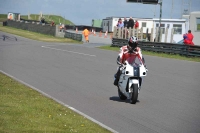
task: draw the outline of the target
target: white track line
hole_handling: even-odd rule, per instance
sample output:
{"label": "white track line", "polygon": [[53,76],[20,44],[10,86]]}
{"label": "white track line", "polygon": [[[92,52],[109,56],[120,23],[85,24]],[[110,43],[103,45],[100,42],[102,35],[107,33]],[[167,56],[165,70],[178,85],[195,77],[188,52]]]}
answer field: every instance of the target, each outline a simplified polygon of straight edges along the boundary
{"label": "white track line", "polygon": [[50,47],[46,46],[41,46],[41,47],[50,49],[62,51],[67,52],[78,54],[87,56],[91,56],[96,57],[96,55],[87,54],[83,53],[75,52],[76,51],[71,51],[60,49]]}
{"label": "white track line", "polygon": [[0,72],[6,75],[19,82],[39,92],[45,96],[52,99],[57,102],[74,111],[90,120],[96,123],[102,127],[114,133],[118,133],[118,132],[111,128],[98,121],[91,117],[72,107],[66,104],[51,96],[44,92],[29,84],[9,74],[1,70],[0,71]]}

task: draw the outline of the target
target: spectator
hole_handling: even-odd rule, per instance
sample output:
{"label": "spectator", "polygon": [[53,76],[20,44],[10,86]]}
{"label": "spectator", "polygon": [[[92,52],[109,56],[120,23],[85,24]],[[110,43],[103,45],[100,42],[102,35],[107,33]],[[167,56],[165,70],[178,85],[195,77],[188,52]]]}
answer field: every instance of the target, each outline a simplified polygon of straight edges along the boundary
{"label": "spectator", "polygon": [[192,42],[194,37],[192,33],[191,34],[191,30],[188,30],[188,33],[183,35],[184,41],[185,46],[186,45],[190,45],[193,46],[195,44]]}
{"label": "spectator", "polygon": [[53,20],[51,23],[51,26],[54,26],[55,24]]}
{"label": "spectator", "polygon": [[132,17],[130,17],[127,25],[128,30],[130,27],[132,29],[134,26],[134,19],[133,21]]}
{"label": "spectator", "polygon": [[137,20],[136,19],[135,28],[135,29],[139,28],[139,24]]}
{"label": "spectator", "polygon": [[45,19],[43,17],[41,20],[41,23],[45,23]]}
{"label": "spectator", "polygon": [[126,18],[125,16],[124,20],[123,24],[124,22],[124,27],[125,29],[128,25],[128,22]]}
{"label": "spectator", "polygon": [[61,22],[59,27],[60,31],[61,32],[63,28]]}
{"label": "spectator", "polygon": [[124,27],[124,23],[123,23],[121,18],[120,18],[117,25],[118,28],[123,28]]}
{"label": "spectator", "polygon": [[183,34],[183,39],[184,41],[187,40],[187,33]]}

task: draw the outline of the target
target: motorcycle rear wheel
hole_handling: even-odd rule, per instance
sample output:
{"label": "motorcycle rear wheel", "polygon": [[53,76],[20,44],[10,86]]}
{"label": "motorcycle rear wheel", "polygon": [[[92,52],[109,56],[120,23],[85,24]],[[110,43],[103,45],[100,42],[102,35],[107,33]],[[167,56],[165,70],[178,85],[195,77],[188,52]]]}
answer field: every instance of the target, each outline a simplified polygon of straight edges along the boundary
{"label": "motorcycle rear wheel", "polygon": [[132,87],[133,90],[132,91],[130,97],[130,103],[132,104],[136,104],[138,97],[138,89],[139,89],[137,84],[133,84]]}

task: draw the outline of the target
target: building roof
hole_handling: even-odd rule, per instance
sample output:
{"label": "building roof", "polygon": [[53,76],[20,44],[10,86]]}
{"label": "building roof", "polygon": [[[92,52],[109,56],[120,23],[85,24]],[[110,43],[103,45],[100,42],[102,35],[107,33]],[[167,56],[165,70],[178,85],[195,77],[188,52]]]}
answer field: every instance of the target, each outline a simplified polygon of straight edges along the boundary
{"label": "building roof", "polygon": [[[180,22],[185,22],[187,20],[185,19],[161,19],[161,21],[171,21],[169,22],[173,21]],[[159,18],[153,18],[154,21],[159,21]]]}
{"label": "building roof", "polygon": [[[161,21],[168,21],[172,22],[173,21],[180,22],[184,22],[187,20],[185,19],[163,19],[162,17]],[[159,18],[139,18],[131,17],[135,20],[148,20],[149,21],[150,20],[155,21],[159,21]],[[113,16],[109,17],[105,17],[107,18],[102,20],[107,20],[115,18],[122,18],[123,20],[124,17],[116,17]],[[128,18],[130,17],[125,17],[127,18]],[[200,13],[200,12],[199,11],[199,13]]]}
{"label": "building roof", "polygon": [[[113,16],[109,16],[111,17],[106,17],[105,19],[118,18],[123,18],[121,19],[126,18],[130,18],[130,16],[128,17],[124,16],[126,17]],[[151,18],[141,18],[131,17],[134,19],[153,19]]]}
{"label": "building roof", "polygon": [[200,14],[200,11],[196,11],[194,12],[190,12],[190,14]]}

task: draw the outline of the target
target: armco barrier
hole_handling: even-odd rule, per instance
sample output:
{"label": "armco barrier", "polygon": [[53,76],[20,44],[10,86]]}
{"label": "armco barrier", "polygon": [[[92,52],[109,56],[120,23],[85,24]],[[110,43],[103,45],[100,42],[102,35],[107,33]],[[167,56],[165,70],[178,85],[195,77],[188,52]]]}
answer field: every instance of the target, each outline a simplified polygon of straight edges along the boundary
{"label": "armco barrier", "polygon": [[55,36],[56,27],[55,26],[45,25],[34,23],[25,22],[15,21],[10,20],[6,21],[7,24],[5,25],[12,27],[24,30],[26,30],[39,33],[49,35]]}
{"label": "armco barrier", "polygon": [[[178,44],[164,43],[148,42],[139,42],[139,47],[143,50],[157,52],[167,53],[172,54],[178,54],[188,56],[193,56],[200,57],[200,46],[193,46]],[[116,46],[120,47],[126,45],[127,45],[127,39],[121,39],[113,38],[112,41],[112,46]]]}
{"label": "armco barrier", "polygon": [[64,37],[67,38],[74,39],[72,40],[82,41],[82,34],[73,33],[65,31],[65,33]]}

